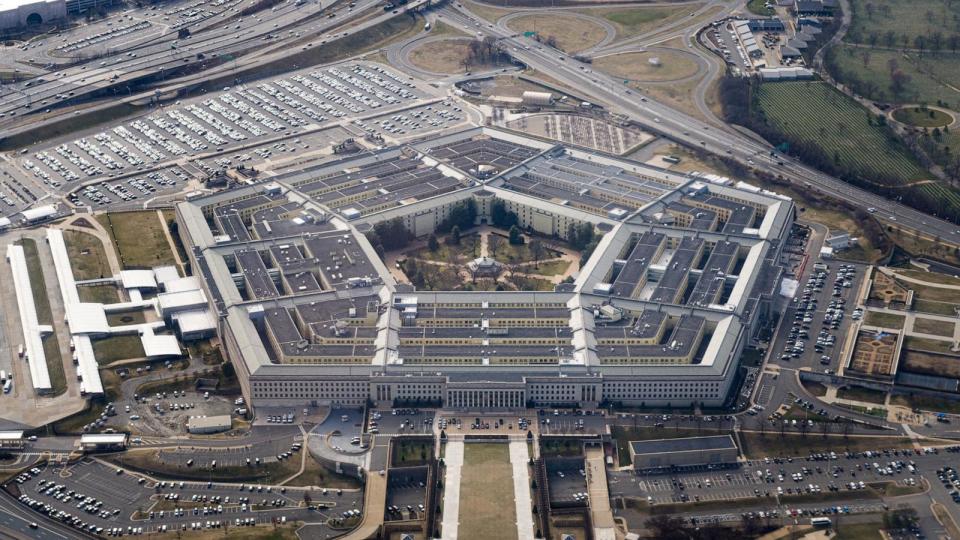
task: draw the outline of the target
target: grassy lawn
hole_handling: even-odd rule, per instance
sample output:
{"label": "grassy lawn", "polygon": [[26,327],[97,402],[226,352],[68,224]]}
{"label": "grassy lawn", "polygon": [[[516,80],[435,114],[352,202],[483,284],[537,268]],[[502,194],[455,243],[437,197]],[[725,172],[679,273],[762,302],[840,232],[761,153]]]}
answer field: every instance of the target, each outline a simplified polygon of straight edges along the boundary
{"label": "grassy lawn", "polygon": [[907,394],[895,394],[891,396],[891,403],[907,407],[935,412],[960,413],[960,399],[956,400],[949,400],[927,396]]}
{"label": "grassy lawn", "polygon": [[577,10],[580,12],[605,18],[617,28],[617,40],[648,32],[657,28],[688,16],[690,12],[693,12],[701,8],[703,4],[690,4],[682,6],[646,6],[626,9],[620,8],[606,8]]}
{"label": "grassy lawn", "polygon": [[813,395],[818,397],[826,395],[827,387],[820,383],[816,382],[802,381],[803,387]]}
{"label": "grassy lawn", "polygon": [[442,241],[436,251],[431,251],[425,247],[414,251],[408,254],[409,256],[425,260],[437,262],[448,262],[453,256],[457,260],[463,262],[476,258],[480,256],[480,237],[476,235],[466,235],[461,237],[461,242],[457,245],[449,245]]}
{"label": "grassy lawn", "polygon": [[752,13],[756,15],[763,16],[770,16],[775,13],[775,9],[764,7],[768,0],[749,0],[746,7]]}
{"label": "grassy lawn", "polygon": [[871,34],[875,33],[879,35],[881,44],[886,33],[893,32],[895,37],[894,46],[902,47],[906,36],[908,46],[913,47],[913,39],[917,36],[928,37],[938,30],[944,30],[944,25],[954,22],[960,14],[960,5],[942,0],[912,0],[908,2],[885,2],[877,3],[870,0],[851,0],[852,22],[845,39],[850,42],[869,43]]}
{"label": "grassy lawn", "polygon": [[510,463],[508,445],[500,443],[467,443],[464,448],[464,465],[462,471],[460,499],[465,503],[461,505],[459,530],[464,538],[483,540],[508,540],[517,538],[516,519],[512,470]]}
{"label": "grassy lawn", "polygon": [[[877,184],[882,187],[897,189],[908,197],[916,197],[920,204],[935,209],[941,215],[960,212],[960,194],[939,182],[924,182],[911,187],[914,182],[933,179],[931,174],[921,166],[900,140],[883,127],[871,123],[869,114],[862,106],[825,83],[804,81],[761,84],[755,94],[754,112],[758,122],[766,124],[766,129],[776,133],[793,146],[807,145],[809,152],[818,154],[835,168],[847,172],[859,181]],[[825,114],[811,115],[802,111],[821,110]]]}
{"label": "grassy lawn", "polygon": [[918,312],[928,313],[933,314],[953,316],[957,315],[957,304],[937,301],[928,299],[915,298],[913,305],[913,309]]}
{"label": "grassy lawn", "polygon": [[[21,239],[15,243],[23,247],[26,264],[30,277],[30,281],[37,317],[38,323],[42,325],[53,325],[53,317],[45,282],[44,274],[36,242],[31,239]],[[58,339],[56,333],[43,336],[42,343],[53,395],[59,395],[66,391],[67,386]]]}
{"label": "grassy lawn", "polygon": [[518,275],[512,275],[509,280],[511,282],[521,291],[537,291],[546,292],[553,291],[555,286],[551,281],[537,278]]}
{"label": "grassy lawn", "polygon": [[867,311],[863,320],[864,324],[886,328],[893,328],[897,329],[902,328],[906,317],[892,314],[873,311]]}
{"label": "grassy lawn", "polygon": [[[659,50],[655,52],[641,52],[625,53],[600,57],[593,62],[594,66],[598,69],[620,78],[643,82],[658,82],[678,80],[693,76],[698,72],[699,67],[696,61],[683,53],[663,50]],[[652,58],[658,58],[660,62],[656,65],[649,63]]]}
{"label": "grassy lawn", "polygon": [[885,403],[886,394],[887,393],[860,387],[847,387],[838,389],[837,398],[880,404]]}
{"label": "grassy lawn", "polygon": [[957,354],[951,350],[951,342],[917,337],[905,337],[903,347],[909,349],[942,353],[947,354]]}
{"label": "grassy lawn", "polygon": [[946,507],[939,503],[933,503],[932,507],[931,507],[937,519],[943,524],[946,531],[951,538],[960,538],[960,529],[950,513],[946,508]]}
{"label": "grassy lawn", "polygon": [[953,337],[956,325],[954,322],[916,317],[915,316],[913,329],[915,332],[938,335],[948,337]]}
{"label": "grassy lawn", "polygon": [[392,446],[392,451],[391,466],[414,466],[426,464],[433,452],[433,444],[427,441],[396,438]]}
{"label": "grassy lawn", "polygon": [[467,1],[462,2],[467,9],[481,18],[491,22],[495,22],[501,18],[509,14],[514,12],[514,10],[495,7],[482,2],[476,2],[467,0]]}
{"label": "grassy lawn", "polygon": [[[930,283],[942,284],[960,286],[960,278],[945,274],[933,272],[929,272],[917,270],[909,270],[897,269],[896,273],[907,277],[924,281]],[[913,284],[910,283],[903,283],[908,286]]]}
{"label": "grassy lawn", "polygon": [[535,32],[544,40],[551,37],[556,39],[557,46],[560,50],[573,54],[598,44],[606,35],[604,28],[598,24],[576,17],[554,13],[525,15],[514,18],[507,23],[508,27],[518,33],[529,32]]}
{"label": "grassy lawn", "polygon": [[97,219],[110,233],[122,267],[126,269],[141,269],[164,265],[176,264],[173,253],[164,231],[166,224],[159,217],[156,211],[151,211],[114,213],[98,215]]}
{"label": "grassy lawn", "polygon": [[849,524],[843,523],[838,529],[836,535],[832,537],[832,540],[873,540],[881,537],[880,530],[883,526],[881,522],[868,522],[866,523],[855,523]]}
{"label": "grassy lawn", "polygon": [[142,310],[138,311],[128,311],[111,313],[107,315],[107,321],[110,326],[117,326],[138,324],[142,324],[146,322],[145,316]]}
{"label": "grassy lawn", "polygon": [[[356,489],[361,487],[362,485],[358,479],[354,477],[339,474],[327,469],[308,455],[306,459],[306,464],[303,473],[286,483],[285,486],[296,487],[318,486],[330,488]],[[299,463],[296,459],[292,460]]]}
{"label": "grassy lawn", "polygon": [[108,277],[113,276],[107,259],[102,242],[95,236],[77,231],[68,230],[63,233],[74,277],[78,281]]}
{"label": "grassy lawn", "polygon": [[893,118],[898,121],[918,127],[940,127],[948,125],[953,122],[953,116],[939,110],[921,108],[921,107],[898,108],[893,114]]}
{"label": "grassy lawn", "polygon": [[144,357],[145,353],[139,336],[135,335],[116,335],[108,338],[93,340],[92,343],[96,361],[101,365],[106,365],[116,361]]}
{"label": "grassy lawn", "polygon": [[960,377],[960,359],[956,354],[951,352],[949,355],[941,353],[934,353],[904,348],[900,363],[900,369],[904,371],[943,377],[950,377],[955,378]]}
{"label": "grassy lawn", "polygon": [[410,55],[410,61],[416,66],[424,70],[437,73],[463,73],[467,71],[485,71],[508,65],[507,63],[489,64],[468,63],[464,64],[465,60],[469,58],[469,48],[470,40],[454,39],[446,39],[426,43],[414,49]]}
{"label": "grassy lawn", "polygon": [[87,302],[107,304],[118,303],[120,300],[119,291],[115,285],[92,285],[78,287],[78,294],[81,302]]}
{"label": "grassy lawn", "polygon": [[925,488],[921,485],[911,486],[903,485],[899,485],[894,481],[889,481],[887,482],[880,482],[868,484],[870,487],[883,497],[894,497],[912,494],[922,493]]}
{"label": "grassy lawn", "polygon": [[[932,105],[942,102],[955,106],[960,102],[960,94],[948,86],[960,84],[960,55],[945,53],[936,55],[926,54],[922,57],[916,54],[890,50],[845,46],[839,46],[830,54],[830,71],[838,79],[854,87],[861,95],[879,101],[898,103],[928,103]],[[895,65],[910,80],[904,80],[900,93],[895,93],[891,83],[891,65]]]}
{"label": "grassy lawn", "polygon": [[548,457],[572,457],[582,455],[582,447],[580,441],[576,440],[566,439],[561,440],[555,439],[545,439],[541,438],[541,455]]}
{"label": "grassy lawn", "polygon": [[539,266],[533,265],[528,265],[521,268],[524,273],[536,274],[544,276],[549,276],[560,275],[567,271],[570,265],[570,261],[561,259],[547,262],[540,263]]}
{"label": "grassy lawn", "polygon": [[786,434],[782,438],[778,432],[769,431],[765,434],[754,432],[741,433],[740,439],[743,444],[741,450],[749,459],[780,456],[805,456],[812,453],[833,451],[838,453],[848,451],[855,451],[859,452],[881,448],[908,448],[913,445],[909,438],[883,437],[860,437],[852,436],[845,438],[841,435],[828,435],[825,439],[821,433],[812,431],[804,437],[799,434]]}

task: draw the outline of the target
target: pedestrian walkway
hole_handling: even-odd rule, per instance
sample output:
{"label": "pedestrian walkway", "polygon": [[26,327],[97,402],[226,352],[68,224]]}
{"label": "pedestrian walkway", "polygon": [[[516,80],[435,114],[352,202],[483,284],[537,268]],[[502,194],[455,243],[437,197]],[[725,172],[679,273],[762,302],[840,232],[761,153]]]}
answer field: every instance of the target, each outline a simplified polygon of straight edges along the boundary
{"label": "pedestrian walkway", "polygon": [[444,460],[446,472],[444,491],[443,518],[441,523],[442,533],[441,540],[456,540],[458,536],[461,472],[464,462],[464,441],[449,441],[446,445],[445,456]]}
{"label": "pedestrian walkway", "polygon": [[513,470],[514,496],[516,508],[518,540],[535,540],[532,513],[532,500],[530,494],[530,482],[528,466],[529,455],[526,441],[510,441],[509,446],[510,460]]}
{"label": "pedestrian walkway", "polygon": [[591,517],[594,529],[594,537],[598,540],[615,540],[615,525],[611,508],[607,484],[604,453],[602,448],[592,447],[585,450],[585,468],[591,512]]}

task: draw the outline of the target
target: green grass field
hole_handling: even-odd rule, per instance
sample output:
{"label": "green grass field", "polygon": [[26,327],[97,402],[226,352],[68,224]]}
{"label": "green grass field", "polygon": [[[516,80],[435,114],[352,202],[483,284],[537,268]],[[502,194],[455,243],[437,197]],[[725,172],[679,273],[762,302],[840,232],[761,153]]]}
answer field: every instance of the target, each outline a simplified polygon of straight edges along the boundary
{"label": "green grass field", "polygon": [[775,14],[775,9],[765,7],[767,0],[749,0],[746,7],[753,14],[766,17],[767,16],[771,16]]}
{"label": "green grass field", "polygon": [[902,328],[904,324],[905,318],[904,316],[872,311],[868,311],[864,319],[864,324],[886,328]]}
{"label": "green grass field", "polygon": [[[960,93],[956,89],[960,84],[960,55],[950,53],[926,54],[921,58],[917,53],[904,53],[900,51],[848,46],[839,46],[832,50],[830,57],[831,73],[839,80],[854,87],[858,93],[874,100],[902,103],[927,103],[932,105],[942,102],[955,107],[960,104]],[[894,93],[891,76],[894,67],[909,77],[900,93]]]}
{"label": "green grass field", "polygon": [[943,0],[877,1],[871,0],[851,0],[852,22],[845,40],[851,42],[872,43],[875,36],[877,44],[887,45],[887,37],[891,32],[894,38],[892,46],[903,47],[905,37],[907,46],[913,47],[915,36],[922,36],[929,39],[934,33],[948,34],[950,29],[955,28],[960,18],[960,4]]}
{"label": "green grass field", "polygon": [[96,217],[111,234],[121,265],[126,269],[151,268],[157,266],[176,264],[173,253],[164,231],[165,222],[161,220],[156,211],[112,213]]}
{"label": "green grass field", "polygon": [[102,242],[96,236],[76,231],[64,231],[64,238],[74,277],[78,281],[108,277],[113,276],[107,260]]}
{"label": "green grass field", "polygon": [[516,517],[512,470],[510,463],[508,445],[500,443],[467,443],[464,448],[464,465],[462,471],[460,500],[459,531],[463,538],[482,540],[511,540],[517,538]]}
{"label": "green grass field", "polygon": [[945,112],[938,110],[920,107],[905,107],[893,111],[893,118],[898,121],[913,126],[930,128],[946,126],[953,122],[953,117]]}
{"label": "green grass field", "polygon": [[[868,182],[876,184],[878,178],[886,178],[899,183],[891,186],[877,185],[881,188],[892,188],[905,194],[910,190],[929,207],[938,209],[938,215],[960,214],[960,193],[931,180],[932,176],[916,160],[901,142],[884,128],[870,123],[870,115],[863,107],[825,83],[817,82],[784,82],[762,84],[756,92],[755,108],[770,128],[784,135],[786,139],[816,145],[825,158],[833,162],[834,166]],[[911,187],[897,187],[916,183]],[[808,114],[817,110],[819,114]]]}
{"label": "green grass field", "polygon": [[145,354],[140,337],[136,335],[118,335],[107,338],[94,340],[92,342],[95,357],[99,365],[106,365],[116,361],[137,358],[143,358]]}

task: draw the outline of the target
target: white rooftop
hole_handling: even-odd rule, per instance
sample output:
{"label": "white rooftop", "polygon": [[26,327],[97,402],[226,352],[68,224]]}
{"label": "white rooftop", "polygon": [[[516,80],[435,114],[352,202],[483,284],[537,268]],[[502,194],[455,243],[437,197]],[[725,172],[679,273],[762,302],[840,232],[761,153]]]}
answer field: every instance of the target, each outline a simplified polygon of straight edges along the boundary
{"label": "white rooftop", "polygon": [[187,276],[189,277],[177,278],[164,283],[165,292],[169,293],[198,290],[202,288],[198,277],[194,276]]}
{"label": "white rooftop", "polygon": [[156,289],[157,285],[154,272],[153,270],[124,270],[120,272],[120,276],[123,288],[128,289]]}
{"label": "white rooftop", "polygon": [[82,445],[91,444],[121,444],[126,442],[127,438],[127,434],[123,433],[101,433],[97,434],[82,434],[80,441]]}
{"label": "white rooftop", "polygon": [[152,330],[147,329],[141,336],[141,341],[146,357],[149,358],[170,357],[181,356],[182,353],[176,336],[170,335],[158,335],[153,333]]}
{"label": "white rooftop", "polygon": [[206,307],[207,303],[206,297],[202,290],[191,290],[185,291],[159,294],[157,297],[157,306],[162,317],[169,313],[197,308]]}
{"label": "white rooftop", "polygon": [[156,282],[159,284],[164,284],[168,282],[180,278],[179,272],[175,266],[169,265],[167,266],[163,266],[152,268],[155,275]]}
{"label": "white rooftop", "polygon": [[70,332],[73,334],[104,334],[109,333],[110,329],[109,324],[104,309],[103,304],[93,303],[70,303],[65,306]]}
{"label": "white rooftop", "polygon": [[216,329],[216,319],[210,309],[203,309],[201,310],[195,310],[185,311],[177,313],[172,316],[173,321],[177,324],[181,334],[186,334],[214,330]]}
{"label": "white rooftop", "polygon": [[0,440],[6,441],[13,440],[19,440],[23,438],[24,431],[20,430],[21,431],[0,431]]}

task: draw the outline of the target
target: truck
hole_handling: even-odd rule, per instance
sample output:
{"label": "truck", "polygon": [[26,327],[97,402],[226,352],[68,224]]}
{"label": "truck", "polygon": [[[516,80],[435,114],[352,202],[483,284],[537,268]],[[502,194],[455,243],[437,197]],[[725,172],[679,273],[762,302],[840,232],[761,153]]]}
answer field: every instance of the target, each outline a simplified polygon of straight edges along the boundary
{"label": "truck", "polygon": [[810,519],[810,524],[815,527],[830,527],[832,524],[832,519],[825,517],[815,517]]}
{"label": "truck", "polygon": [[431,23],[429,22],[427,22],[424,26],[424,31],[429,31],[431,27]]}
{"label": "truck", "polygon": [[5,381],[3,385],[3,391],[5,394],[9,394],[11,392],[12,388],[13,381],[14,380],[10,379]]}
{"label": "truck", "polygon": [[0,382],[3,382],[7,380],[7,374],[5,370],[0,370]]}

